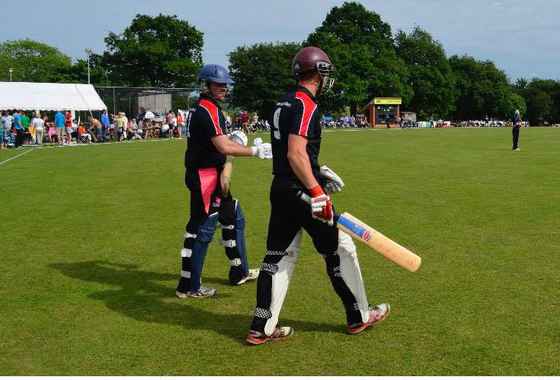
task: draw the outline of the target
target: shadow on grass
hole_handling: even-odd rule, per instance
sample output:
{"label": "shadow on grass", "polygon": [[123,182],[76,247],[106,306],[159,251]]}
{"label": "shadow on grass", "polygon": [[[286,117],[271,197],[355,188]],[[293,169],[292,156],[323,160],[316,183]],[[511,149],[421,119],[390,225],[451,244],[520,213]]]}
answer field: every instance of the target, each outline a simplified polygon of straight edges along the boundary
{"label": "shadow on grass", "polygon": [[[241,314],[223,314],[193,306],[196,304],[201,305],[218,304],[231,295],[221,295],[216,298],[199,300],[193,299],[179,300],[174,297],[175,289],[157,282],[176,280],[177,275],[143,271],[134,265],[114,263],[103,261],[89,261],[73,263],[59,263],[48,265],[66,276],[77,280],[113,286],[117,288],[88,294],[88,298],[103,301],[108,308],[135,320],[146,322],[181,326],[189,330],[206,330],[213,331],[230,338],[241,344],[249,328],[252,316]],[[297,330],[308,331],[342,331],[342,326],[338,325],[281,319],[284,324],[292,326]],[[206,281],[222,283],[222,279],[211,278]]]}

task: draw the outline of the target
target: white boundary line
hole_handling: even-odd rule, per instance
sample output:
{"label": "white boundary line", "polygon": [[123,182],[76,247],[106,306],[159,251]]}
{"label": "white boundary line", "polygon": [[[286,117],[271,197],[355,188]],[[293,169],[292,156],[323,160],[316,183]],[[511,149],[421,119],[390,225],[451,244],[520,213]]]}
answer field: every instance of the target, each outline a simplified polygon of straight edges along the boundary
{"label": "white boundary line", "polygon": [[13,157],[12,157],[0,162],[0,166],[11,161],[16,159],[34,150],[34,148],[32,148],[19,154]]}

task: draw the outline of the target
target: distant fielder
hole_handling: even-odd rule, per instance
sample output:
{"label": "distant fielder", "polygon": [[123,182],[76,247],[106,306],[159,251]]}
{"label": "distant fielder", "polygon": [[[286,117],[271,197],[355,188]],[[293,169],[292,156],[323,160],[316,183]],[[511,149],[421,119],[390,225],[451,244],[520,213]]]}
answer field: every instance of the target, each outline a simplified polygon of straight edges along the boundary
{"label": "distant fielder", "polygon": [[230,263],[229,280],[232,285],[241,285],[247,281],[257,279],[258,270],[249,270],[245,246],[244,231],[245,221],[239,202],[230,195],[229,186],[225,187],[221,177],[226,161],[226,155],[235,156],[256,156],[260,158],[272,158],[270,144],[261,144],[251,147],[246,147],[247,139],[242,133],[236,133],[237,143],[225,134],[225,119],[219,104],[223,101],[232,82],[226,69],[218,65],[206,65],[201,70],[198,77],[202,87],[197,107],[190,119],[188,144],[185,156],[185,182],[190,192],[190,216],[184,237],[184,246],[181,252],[182,264],[180,280],[176,290],[177,297],[182,298],[192,297],[197,298],[213,297],[216,293],[216,289],[201,286],[201,276],[205,257],[217,224],[222,226],[222,243]]}
{"label": "distant fielder", "polygon": [[[249,333],[246,339],[247,343],[257,345],[288,337],[293,334],[293,327],[277,327],[280,312],[297,259],[303,230],[311,236],[314,245],[325,261],[327,273],[334,289],[345,307],[348,334],[357,334],[386,318],[391,308],[386,304],[370,307],[364,286],[356,252],[356,248],[350,236],[333,225],[334,211],[328,192],[341,191],[344,182],[328,167],[320,167],[318,159],[321,140],[320,116],[316,97],[330,89],[333,83],[331,75],[335,69],[326,53],[315,47],[306,47],[299,51],[293,61],[293,73],[299,85],[276,104],[272,119],[273,179],[270,196],[271,206],[267,243],[267,252],[262,264],[257,286],[257,304]],[[304,202],[297,194],[302,191],[309,196],[311,205]]]}
{"label": "distant fielder", "polygon": [[513,121],[512,135],[513,139],[513,143],[512,150],[515,151],[520,151],[519,144],[519,139],[521,124],[521,120],[520,111],[516,109],[514,114]]}

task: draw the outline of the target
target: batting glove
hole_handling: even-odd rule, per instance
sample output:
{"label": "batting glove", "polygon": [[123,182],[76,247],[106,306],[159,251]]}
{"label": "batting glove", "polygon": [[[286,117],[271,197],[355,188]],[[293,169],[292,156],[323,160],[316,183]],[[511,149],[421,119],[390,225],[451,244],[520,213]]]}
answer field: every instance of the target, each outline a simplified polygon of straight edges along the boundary
{"label": "batting glove", "polygon": [[254,146],[251,147],[252,149],[253,156],[255,156],[261,159],[272,159],[273,157],[272,151],[272,147],[270,143],[263,143],[261,138],[255,138],[254,143],[253,141]]}
{"label": "batting glove", "polygon": [[312,217],[330,225],[333,225],[334,215],[333,209],[332,202],[329,196],[325,194],[321,186],[317,185],[317,186],[309,190],[311,198],[310,202]]}
{"label": "batting glove", "polygon": [[248,142],[248,139],[246,135],[243,131],[239,130],[235,130],[237,131],[233,131],[229,136],[230,139],[235,142],[241,145],[246,146],[247,146]]}
{"label": "batting glove", "polygon": [[327,194],[330,194],[342,191],[342,189],[345,185],[341,177],[339,176],[332,170],[328,166],[324,165],[320,167],[320,176],[326,180],[325,187]]}

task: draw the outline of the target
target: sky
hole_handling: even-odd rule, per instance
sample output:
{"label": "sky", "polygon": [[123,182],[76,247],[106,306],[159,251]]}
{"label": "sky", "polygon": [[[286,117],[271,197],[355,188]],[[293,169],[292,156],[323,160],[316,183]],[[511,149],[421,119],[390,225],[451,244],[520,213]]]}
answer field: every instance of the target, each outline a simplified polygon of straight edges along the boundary
{"label": "sky", "polygon": [[[204,63],[228,64],[228,54],[237,47],[262,42],[301,42],[320,25],[331,8],[343,4],[342,0],[213,0],[158,0],[48,0],[0,0],[0,41],[28,38],[52,45],[73,58],[84,58],[86,47],[100,54],[105,48],[104,39],[109,32],[121,33],[130,23],[136,14],[175,14],[204,33]],[[449,56],[467,54],[483,60],[492,60],[512,79],[534,77],[560,79],[560,0],[476,0],[462,1],[436,0],[361,0],[364,6],[380,15],[384,21],[390,24],[394,33],[400,30],[409,31],[416,26],[420,26],[441,42]]]}

